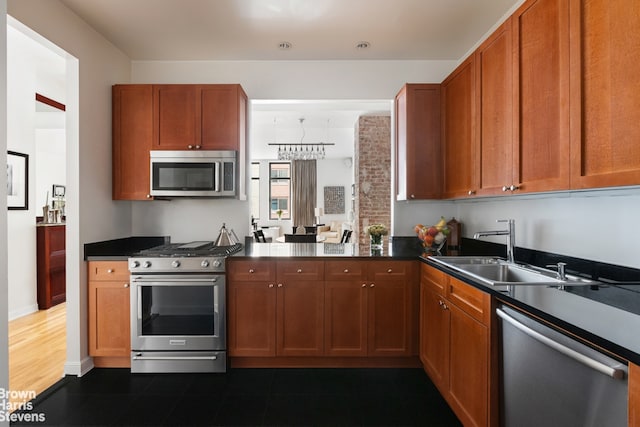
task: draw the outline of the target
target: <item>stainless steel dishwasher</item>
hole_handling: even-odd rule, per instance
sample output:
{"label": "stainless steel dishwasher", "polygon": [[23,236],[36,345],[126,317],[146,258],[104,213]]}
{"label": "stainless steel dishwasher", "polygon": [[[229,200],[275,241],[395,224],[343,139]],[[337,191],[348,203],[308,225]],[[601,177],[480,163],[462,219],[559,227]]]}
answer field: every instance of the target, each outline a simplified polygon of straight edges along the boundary
{"label": "stainless steel dishwasher", "polygon": [[561,333],[518,311],[503,305],[496,309],[500,322],[502,339],[501,346],[501,425],[507,427],[546,426],[578,427],[593,426],[627,426],[627,398],[628,394],[627,365]]}

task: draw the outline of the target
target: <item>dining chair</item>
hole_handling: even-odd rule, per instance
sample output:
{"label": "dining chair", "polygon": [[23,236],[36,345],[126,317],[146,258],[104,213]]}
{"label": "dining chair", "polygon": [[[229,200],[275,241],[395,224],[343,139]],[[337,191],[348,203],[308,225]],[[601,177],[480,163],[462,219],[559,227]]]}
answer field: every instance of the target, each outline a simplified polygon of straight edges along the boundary
{"label": "dining chair", "polygon": [[267,243],[266,237],[265,236],[263,230],[257,230],[253,232],[256,242],[265,243]]}
{"label": "dining chair", "polygon": [[314,234],[285,234],[284,236],[285,238],[285,242],[288,243],[316,243],[316,235]]}
{"label": "dining chair", "polygon": [[344,230],[342,235],[340,243],[348,243],[350,239],[352,232],[352,230]]}

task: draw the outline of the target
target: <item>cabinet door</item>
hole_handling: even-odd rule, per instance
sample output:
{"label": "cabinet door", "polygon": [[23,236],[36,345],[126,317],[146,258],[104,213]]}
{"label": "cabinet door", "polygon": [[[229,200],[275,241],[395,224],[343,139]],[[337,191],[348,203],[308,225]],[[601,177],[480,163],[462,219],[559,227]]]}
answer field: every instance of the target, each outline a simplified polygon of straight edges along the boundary
{"label": "cabinet door", "polygon": [[201,139],[201,149],[216,150],[239,150],[239,141],[243,131],[243,111],[246,107],[246,96],[239,85],[201,85],[199,92],[202,118]]}
{"label": "cabinet door", "polygon": [[114,200],[150,200],[150,156],[149,152],[152,146],[153,136],[152,128],[153,124],[153,97],[151,85],[115,85],[112,89],[112,148],[113,152],[112,163],[112,196]]}
{"label": "cabinet door", "polygon": [[496,30],[476,51],[477,75],[477,100],[479,143],[479,180],[478,194],[502,194],[504,186],[509,187],[513,184],[512,172],[513,168],[513,147],[514,143],[513,126],[513,93],[514,89],[512,77],[513,73],[511,22],[510,18]]}
{"label": "cabinet door", "polygon": [[377,280],[368,284],[367,292],[368,296],[367,306],[368,312],[368,356],[407,356],[411,354],[412,340],[412,330],[411,326],[412,314],[410,285],[403,279],[397,280],[389,279],[385,280]]}
{"label": "cabinet door", "polygon": [[153,85],[153,149],[160,150],[184,150],[200,148],[201,142],[200,138],[201,130],[201,111],[198,85]]}
{"label": "cabinet door", "polygon": [[367,285],[361,280],[350,280],[335,281],[325,281],[324,332],[325,354],[332,356],[367,356]]}
{"label": "cabinet door", "polygon": [[450,337],[449,360],[449,386],[450,398],[455,402],[452,406],[458,417],[465,426],[484,426],[488,424],[489,390],[489,378],[488,374],[489,360],[489,337],[488,328],[452,304],[448,304],[448,311],[450,311]]}
{"label": "cabinet door", "polygon": [[276,355],[281,356],[321,356],[324,352],[323,342],[324,338],[323,326],[324,306],[324,283],[320,281],[289,280],[285,282],[278,282],[277,287],[276,341]]}
{"label": "cabinet door", "polygon": [[441,90],[442,100],[442,133],[444,173],[443,192],[443,198],[465,197],[476,194],[478,187],[477,167],[478,159],[476,135],[476,97],[475,93],[476,73],[474,56],[470,55],[442,84]]}
{"label": "cabinet door", "polygon": [[640,5],[637,0],[571,0],[571,115],[571,188],[587,188],[628,185],[637,185],[640,181],[640,105],[638,101],[640,94]]}
{"label": "cabinet door", "polygon": [[442,177],[440,138],[440,84],[406,84],[395,98],[396,122],[396,168],[397,200],[432,199],[440,197]]}
{"label": "cabinet door", "polygon": [[527,0],[513,15],[515,78],[518,83],[514,121],[516,137],[519,142],[514,153],[514,185],[520,187],[518,191],[533,192],[569,189],[569,14],[568,0]]}
{"label": "cabinet door", "polygon": [[89,281],[89,301],[88,308],[89,330],[89,356],[130,357],[130,290],[128,281]]}
{"label": "cabinet door", "polygon": [[274,283],[264,282],[230,282],[228,288],[228,306],[227,310],[229,339],[229,356],[275,356],[276,352],[276,289]]}
{"label": "cabinet door", "polygon": [[438,388],[443,395],[447,395],[449,384],[449,349],[450,311],[445,309],[443,305],[444,301],[442,297],[431,291],[425,283],[421,283],[420,349],[420,357],[426,371],[433,382]]}
{"label": "cabinet door", "polygon": [[63,225],[53,225],[51,226],[40,226],[36,227],[37,247],[37,298],[38,308],[42,310],[47,309],[66,300],[66,266],[65,231],[66,227]]}

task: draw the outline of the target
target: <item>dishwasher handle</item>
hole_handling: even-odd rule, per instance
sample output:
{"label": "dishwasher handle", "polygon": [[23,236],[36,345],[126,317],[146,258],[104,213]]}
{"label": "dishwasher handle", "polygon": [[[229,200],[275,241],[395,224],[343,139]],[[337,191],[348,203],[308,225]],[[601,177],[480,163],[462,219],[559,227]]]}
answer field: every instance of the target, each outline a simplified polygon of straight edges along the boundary
{"label": "dishwasher handle", "polygon": [[516,320],[498,307],[495,312],[498,316],[532,338],[565,355],[595,370],[612,378],[620,380],[625,379],[625,371],[605,364],[570,348],[532,329]]}

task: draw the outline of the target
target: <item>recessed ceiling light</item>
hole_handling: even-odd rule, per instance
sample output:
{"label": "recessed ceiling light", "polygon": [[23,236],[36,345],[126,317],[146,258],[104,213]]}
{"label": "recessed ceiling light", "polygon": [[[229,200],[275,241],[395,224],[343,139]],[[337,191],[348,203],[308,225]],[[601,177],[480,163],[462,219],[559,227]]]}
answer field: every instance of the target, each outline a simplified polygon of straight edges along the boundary
{"label": "recessed ceiling light", "polygon": [[370,47],[370,43],[366,41],[361,41],[357,43],[356,46],[357,49],[366,49]]}
{"label": "recessed ceiling light", "polygon": [[278,43],[278,48],[281,50],[286,50],[291,49],[292,45],[290,42],[285,41]]}

